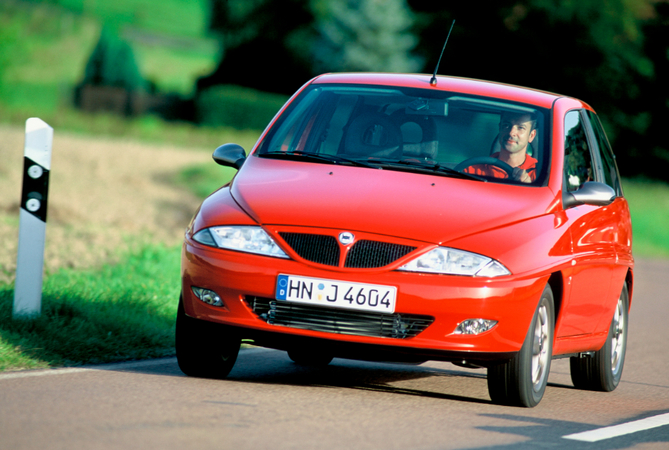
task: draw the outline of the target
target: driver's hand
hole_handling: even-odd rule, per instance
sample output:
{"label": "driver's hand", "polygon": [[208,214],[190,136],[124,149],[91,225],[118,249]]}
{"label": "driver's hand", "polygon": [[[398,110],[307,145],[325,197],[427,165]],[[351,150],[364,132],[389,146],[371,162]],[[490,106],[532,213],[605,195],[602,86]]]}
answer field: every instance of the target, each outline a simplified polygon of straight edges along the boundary
{"label": "driver's hand", "polygon": [[531,183],[531,179],[527,171],[526,170],[515,167],[513,170],[512,178],[515,180],[525,183]]}

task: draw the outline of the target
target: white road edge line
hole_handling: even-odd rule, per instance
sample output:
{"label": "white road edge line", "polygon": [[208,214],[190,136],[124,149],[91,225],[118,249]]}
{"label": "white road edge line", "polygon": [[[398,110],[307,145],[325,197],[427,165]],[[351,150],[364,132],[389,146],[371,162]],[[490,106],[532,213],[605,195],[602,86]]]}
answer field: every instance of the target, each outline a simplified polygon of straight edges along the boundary
{"label": "white road edge line", "polygon": [[595,442],[621,436],[667,425],[669,425],[669,413],[663,414],[613,426],[606,427],[584,432],[566,435],[562,438],[588,442]]}
{"label": "white road edge line", "polygon": [[[123,370],[167,364],[172,364],[176,362],[176,357],[168,357],[164,358],[154,359],[149,360],[107,364],[81,367],[52,369],[31,370],[16,372],[0,373],[0,381],[11,379],[35,377],[80,373],[94,371],[104,371]],[[253,353],[272,350],[258,347],[243,348],[239,351]]]}

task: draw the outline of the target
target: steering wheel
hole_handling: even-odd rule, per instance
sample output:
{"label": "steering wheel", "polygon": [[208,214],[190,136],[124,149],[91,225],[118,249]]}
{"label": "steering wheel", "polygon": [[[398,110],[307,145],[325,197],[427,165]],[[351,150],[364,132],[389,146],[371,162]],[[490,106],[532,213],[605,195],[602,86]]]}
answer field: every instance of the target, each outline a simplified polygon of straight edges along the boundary
{"label": "steering wheel", "polygon": [[478,165],[492,165],[498,167],[506,172],[509,178],[513,177],[514,168],[508,164],[496,158],[489,156],[483,156],[481,157],[475,157],[469,158],[461,162],[454,167],[454,170],[461,171],[466,168],[471,166]]}

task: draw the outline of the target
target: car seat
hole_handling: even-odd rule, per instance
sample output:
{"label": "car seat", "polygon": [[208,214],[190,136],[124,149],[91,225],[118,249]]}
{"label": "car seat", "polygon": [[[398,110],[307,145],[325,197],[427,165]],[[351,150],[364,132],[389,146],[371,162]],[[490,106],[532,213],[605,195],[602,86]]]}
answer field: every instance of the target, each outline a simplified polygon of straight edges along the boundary
{"label": "car seat", "polygon": [[407,115],[402,112],[402,114],[393,115],[393,120],[399,124],[402,135],[403,145],[403,151],[402,156],[406,158],[412,158],[424,161],[433,161],[437,158],[438,144],[436,137],[436,126],[433,118],[426,116],[421,116]]}
{"label": "car seat", "polygon": [[344,140],[344,147],[340,153],[351,156],[400,158],[402,154],[403,142],[400,127],[385,114],[379,113],[365,113],[358,116],[351,121],[347,128]]}

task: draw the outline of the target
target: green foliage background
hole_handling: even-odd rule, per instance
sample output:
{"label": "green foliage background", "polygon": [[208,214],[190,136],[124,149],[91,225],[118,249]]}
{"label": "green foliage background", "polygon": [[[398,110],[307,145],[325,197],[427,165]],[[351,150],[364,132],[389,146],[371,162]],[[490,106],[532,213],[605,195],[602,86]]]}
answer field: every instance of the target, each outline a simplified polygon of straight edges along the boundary
{"label": "green foliage background", "polygon": [[207,126],[217,126],[223,124],[239,129],[250,129],[263,130],[289,98],[286,95],[265,93],[259,91],[234,85],[216,85],[200,92],[195,101],[198,123]]}
{"label": "green foliage background", "polygon": [[147,84],[140,73],[136,63],[134,53],[131,47],[127,42],[120,39],[108,28],[103,28],[99,39],[85,67],[83,83],[124,88],[129,91],[147,90]]}
{"label": "green foliage background", "polygon": [[220,113],[212,114],[211,86],[237,85],[258,91],[290,95],[309,78],[322,72],[355,70],[432,72],[452,20],[457,20],[440,73],[493,80],[557,92],[586,100],[597,109],[616,152],[623,176],[645,176],[665,181],[669,166],[669,144],[665,138],[664,123],[669,112],[669,2],[654,0],[492,0],[480,2],[437,2],[425,0],[250,0],[166,0],[158,4],[150,0],[4,0],[0,5],[0,118],[30,111],[48,119],[48,114],[58,117],[71,105],[73,87],[83,80],[86,62],[93,51],[104,25],[133,49],[140,75],[160,93],[174,93],[207,109],[197,114],[178,102],[172,114],[184,119],[205,118],[211,124],[237,126],[226,121],[255,106],[237,94],[235,103],[224,99],[217,105]]}

